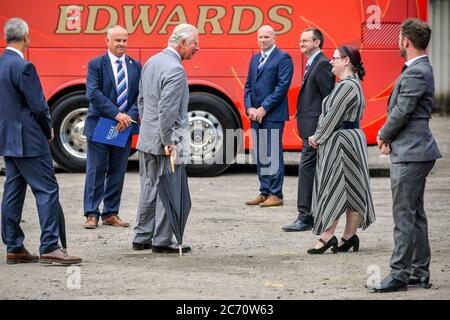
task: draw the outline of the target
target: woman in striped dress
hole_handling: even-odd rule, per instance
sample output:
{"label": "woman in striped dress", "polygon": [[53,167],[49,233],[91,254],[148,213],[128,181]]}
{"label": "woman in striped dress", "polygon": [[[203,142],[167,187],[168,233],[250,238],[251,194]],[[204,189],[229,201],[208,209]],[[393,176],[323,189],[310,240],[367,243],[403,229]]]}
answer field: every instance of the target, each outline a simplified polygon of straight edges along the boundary
{"label": "woman in striped dress", "polygon": [[[307,252],[311,254],[321,254],[331,247],[333,252],[346,251],[353,247],[354,252],[359,250],[359,240],[356,233],[358,227],[365,229],[375,221],[375,217],[370,186],[367,156],[367,147],[364,133],[359,126],[359,121],[363,115],[365,104],[364,98],[360,82],[365,74],[359,51],[351,46],[342,46],[335,50],[331,63],[333,73],[342,80],[336,84],[333,91],[324,100],[322,104],[322,111],[315,134],[308,139],[311,146],[318,149],[318,154],[314,184],[312,204],[312,211],[314,219],[314,234],[321,235],[315,247]],[[346,224],[344,233],[339,243],[334,234],[340,217],[346,213]]]}

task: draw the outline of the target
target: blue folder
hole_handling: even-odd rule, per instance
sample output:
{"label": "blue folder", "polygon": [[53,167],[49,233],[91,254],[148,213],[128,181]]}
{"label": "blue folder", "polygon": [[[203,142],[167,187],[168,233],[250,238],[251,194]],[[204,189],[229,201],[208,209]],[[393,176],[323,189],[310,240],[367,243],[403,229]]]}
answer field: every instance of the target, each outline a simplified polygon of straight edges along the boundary
{"label": "blue folder", "polygon": [[117,131],[115,128],[118,123],[118,121],[106,118],[100,117],[92,137],[92,141],[100,143],[112,145],[120,147],[125,147],[130,135],[133,126],[130,126],[121,132]]}

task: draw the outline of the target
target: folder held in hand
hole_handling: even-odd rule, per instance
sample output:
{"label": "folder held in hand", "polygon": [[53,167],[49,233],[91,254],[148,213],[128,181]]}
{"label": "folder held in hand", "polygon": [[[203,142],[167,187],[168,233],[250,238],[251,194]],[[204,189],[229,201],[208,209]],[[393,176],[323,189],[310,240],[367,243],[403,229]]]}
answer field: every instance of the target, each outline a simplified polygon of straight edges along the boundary
{"label": "folder held in hand", "polygon": [[92,141],[100,143],[112,145],[120,147],[125,147],[130,135],[133,126],[130,126],[121,132],[117,131],[116,128],[118,121],[102,117],[100,117],[92,137]]}

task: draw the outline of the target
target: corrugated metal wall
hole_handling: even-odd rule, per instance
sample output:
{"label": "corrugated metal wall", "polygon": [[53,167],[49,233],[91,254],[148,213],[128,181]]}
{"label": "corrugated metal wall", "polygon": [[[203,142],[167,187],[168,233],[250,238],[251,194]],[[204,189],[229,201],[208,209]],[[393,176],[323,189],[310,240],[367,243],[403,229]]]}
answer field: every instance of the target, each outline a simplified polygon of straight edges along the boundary
{"label": "corrugated metal wall", "polygon": [[444,113],[450,114],[450,51],[449,47],[450,39],[450,26],[449,22],[450,18],[450,0],[429,0],[429,20],[432,30],[432,36],[430,46],[430,59],[434,70],[436,90],[436,111]]}

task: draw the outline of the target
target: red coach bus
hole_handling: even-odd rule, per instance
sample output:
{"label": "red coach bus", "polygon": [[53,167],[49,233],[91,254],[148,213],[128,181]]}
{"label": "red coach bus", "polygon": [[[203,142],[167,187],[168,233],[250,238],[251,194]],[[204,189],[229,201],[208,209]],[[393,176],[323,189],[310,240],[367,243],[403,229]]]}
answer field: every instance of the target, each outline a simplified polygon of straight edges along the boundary
{"label": "red coach bus", "polygon": [[[299,150],[302,144],[295,125],[296,102],[306,61],[298,49],[299,36],[306,27],[319,27],[325,35],[324,52],[330,58],[337,45],[350,44],[360,48],[367,74],[363,84],[367,107],[361,124],[367,136],[368,143],[373,145],[379,127],[384,123],[387,100],[403,62],[398,53],[399,26],[406,17],[417,17],[427,20],[427,0],[341,0],[337,1],[279,0],[245,1],[235,0],[228,2],[205,0],[179,2],[171,0],[159,1],[111,1],[47,0],[33,1],[0,1],[0,24],[12,17],[21,17],[29,23],[32,42],[26,56],[37,68],[51,111],[55,135],[52,147],[54,160],[67,171],[82,171],[85,165],[86,140],[82,134],[88,105],[85,95],[85,80],[88,61],[106,52],[105,35],[108,26],[119,23],[129,31],[129,45],[127,54],[145,63],[148,58],[166,46],[168,38],[175,25],[186,22],[197,26],[200,32],[200,51],[194,59],[185,63],[191,92],[189,110],[192,137],[191,144],[192,150],[203,150],[203,163],[192,165],[189,171],[206,176],[221,173],[230,164],[218,164],[211,161],[225,146],[225,129],[249,129],[250,125],[243,104],[243,89],[246,79],[250,57],[259,50],[257,46],[256,31],[262,24],[271,24],[277,32],[277,46],[291,54],[296,68],[289,93],[290,112],[291,118],[286,124],[283,140],[283,150]],[[246,141],[243,146],[248,149],[250,144]]]}

